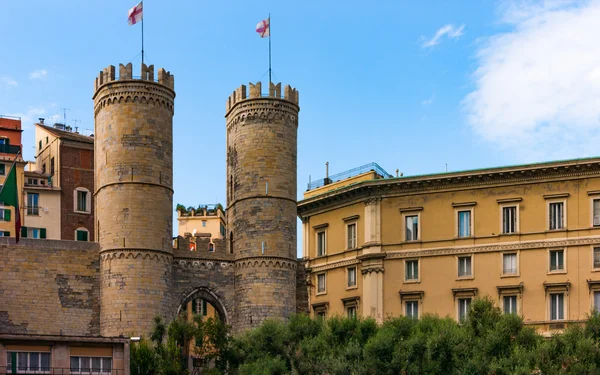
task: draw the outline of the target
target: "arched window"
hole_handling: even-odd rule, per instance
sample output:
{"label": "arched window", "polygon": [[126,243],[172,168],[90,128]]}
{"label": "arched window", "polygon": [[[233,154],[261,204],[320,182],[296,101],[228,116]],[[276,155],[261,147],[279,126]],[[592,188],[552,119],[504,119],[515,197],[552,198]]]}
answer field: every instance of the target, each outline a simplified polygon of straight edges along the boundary
{"label": "arched window", "polygon": [[78,241],[82,241],[86,242],[89,241],[89,230],[83,227],[80,227],[75,230],[75,240]]}
{"label": "arched window", "polygon": [[74,211],[78,213],[87,213],[87,214],[91,213],[91,195],[90,191],[86,188],[82,187],[77,187],[74,191]]}
{"label": "arched window", "polygon": [[209,243],[209,246],[208,251],[210,252],[214,252],[214,245],[213,243]]}

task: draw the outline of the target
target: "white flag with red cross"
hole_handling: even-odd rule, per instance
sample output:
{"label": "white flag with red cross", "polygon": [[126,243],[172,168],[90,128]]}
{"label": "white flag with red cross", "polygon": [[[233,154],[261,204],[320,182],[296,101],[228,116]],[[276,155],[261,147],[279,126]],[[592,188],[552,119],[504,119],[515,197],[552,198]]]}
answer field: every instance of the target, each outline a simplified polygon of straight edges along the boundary
{"label": "white flag with red cross", "polygon": [[129,25],[133,25],[141,21],[142,20],[143,2],[140,2],[139,4],[129,10],[128,15],[128,23]]}
{"label": "white flag with red cross", "polygon": [[263,20],[257,24],[256,29],[256,30],[259,34],[261,38],[268,37],[270,34],[270,18]]}

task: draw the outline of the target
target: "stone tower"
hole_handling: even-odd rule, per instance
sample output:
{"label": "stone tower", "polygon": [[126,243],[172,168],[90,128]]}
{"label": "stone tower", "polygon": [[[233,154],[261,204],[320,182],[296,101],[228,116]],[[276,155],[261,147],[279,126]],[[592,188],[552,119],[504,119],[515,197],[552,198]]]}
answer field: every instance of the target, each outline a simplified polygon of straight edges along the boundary
{"label": "stone tower", "polygon": [[172,121],[174,110],[174,77],[163,69],[159,70],[157,83],[154,77],[154,66],[141,65],[141,78],[133,78],[131,63],[126,66],[120,65],[118,80],[115,76],[115,66],[110,66],[102,71],[96,79],[94,99],[95,131],[95,191],[97,239],[100,245],[100,262],[101,281],[100,304],[101,309],[100,322],[102,336],[134,335],[147,335],[151,328],[153,317],[160,315],[167,319],[171,319],[172,255],[172,178],[173,174]]}
{"label": "stone tower", "polygon": [[296,262],[297,158],[298,92],[289,86],[285,86],[283,98],[281,94],[281,84],[270,84],[268,96],[262,96],[260,81],[257,85],[249,84],[249,96],[243,84],[230,96],[226,105],[227,147],[227,199],[228,251],[235,255],[235,316],[233,324],[235,330],[240,331],[257,326],[267,318],[285,318],[296,311]]}

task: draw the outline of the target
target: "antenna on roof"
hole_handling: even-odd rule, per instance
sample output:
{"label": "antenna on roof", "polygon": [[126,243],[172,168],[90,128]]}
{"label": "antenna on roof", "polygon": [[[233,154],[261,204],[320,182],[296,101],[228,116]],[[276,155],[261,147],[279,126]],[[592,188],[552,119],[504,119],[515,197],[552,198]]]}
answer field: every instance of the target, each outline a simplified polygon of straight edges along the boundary
{"label": "antenna on roof", "polygon": [[67,108],[63,108],[59,110],[63,111],[64,124],[66,127],[67,121],[66,111],[70,111],[71,110]]}

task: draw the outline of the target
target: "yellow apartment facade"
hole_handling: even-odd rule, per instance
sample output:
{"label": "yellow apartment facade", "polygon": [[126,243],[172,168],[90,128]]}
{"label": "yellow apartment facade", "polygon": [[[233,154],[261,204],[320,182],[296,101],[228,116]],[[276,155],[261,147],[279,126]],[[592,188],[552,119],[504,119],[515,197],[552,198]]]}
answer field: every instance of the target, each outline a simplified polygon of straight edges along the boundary
{"label": "yellow apartment facade", "polygon": [[214,244],[212,240],[216,238],[221,240],[225,238],[226,232],[225,212],[221,204],[212,204],[210,205],[201,205],[197,208],[190,207],[185,209],[183,205],[178,205],[177,209],[178,215],[178,235],[185,238],[187,233],[192,235],[192,239],[190,243],[190,250],[195,251],[196,249],[195,237],[210,237],[211,241],[208,244],[208,251],[214,251]]}
{"label": "yellow apartment facade", "polygon": [[331,178],[307,191],[298,205],[298,214],[303,224],[303,253],[309,273],[309,302],[313,316],[346,315],[372,317],[381,323],[386,317],[404,315],[416,318],[428,313],[462,319],[468,314],[471,301],[478,297],[490,296],[504,312],[522,315],[526,323],[546,333],[563,328],[567,323],[582,322],[593,308],[600,308],[600,157],[419,176],[392,178],[376,165],[368,170],[340,180]]}

